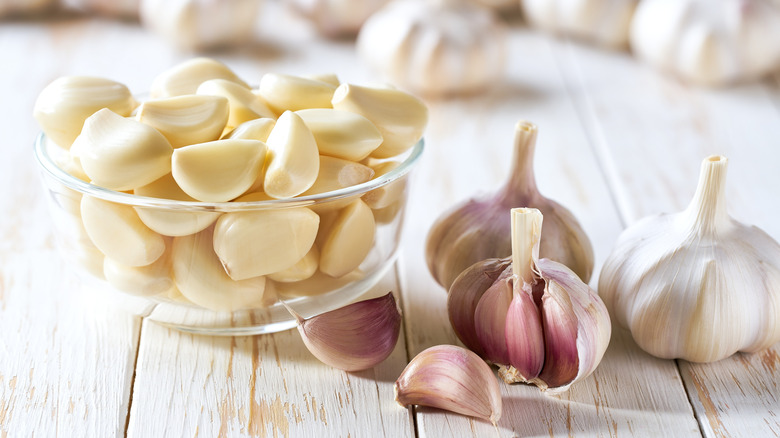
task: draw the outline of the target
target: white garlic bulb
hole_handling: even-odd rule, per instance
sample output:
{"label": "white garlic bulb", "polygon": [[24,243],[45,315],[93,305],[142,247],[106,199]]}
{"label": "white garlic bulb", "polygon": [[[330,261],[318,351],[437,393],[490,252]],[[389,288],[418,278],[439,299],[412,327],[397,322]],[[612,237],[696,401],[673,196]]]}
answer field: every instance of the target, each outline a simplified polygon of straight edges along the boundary
{"label": "white garlic bulb", "polygon": [[667,214],[645,218],[624,231],[602,269],[599,284],[599,292],[611,314],[621,326],[628,328],[639,346],[649,353],[662,358],[681,358],[696,362],[711,362],[725,358],[738,351],[753,352],[769,347],[780,340],[780,245],[760,229],[737,222],[728,216],[725,203],[725,181],[727,161],[725,157],[713,156],[704,160],[698,187],[691,204],[681,213]]}
{"label": "white garlic bulb", "polygon": [[182,48],[192,50],[199,50],[241,43],[251,40],[261,4],[261,0],[141,0],[140,15],[142,24]]}
{"label": "white garlic bulb", "polygon": [[638,6],[631,28],[630,40],[632,49],[637,55],[658,68],[672,73],[688,81],[708,85],[719,85],[758,78],[780,66],[780,4],[771,0],[645,0]]}
{"label": "white garlic bulb", "polygon": [[607,46],[614,47],[622,47],[627,45],[630,23],[638,0],[521,0],[524,15],[532,25],[554,33],[568,34]]}
{"label": "white garlic bulb", "polygon": [[357,45],[360,56],[373,68],[387,76],[389,81],[418,93],[429,95],[441,95],[476,91],[496,82],[503,74],[506,51],[506,26],[488,9],[463,1],[452,0],[430,1],[408,0],[394,0],[367,20],[358,37]]}
{"label": "white garlic bulb", "polygon": [[366,19],[382,7],[389,0],[286,0],[300,14],[310,20],[323,35],[334,37],[356,35]]}

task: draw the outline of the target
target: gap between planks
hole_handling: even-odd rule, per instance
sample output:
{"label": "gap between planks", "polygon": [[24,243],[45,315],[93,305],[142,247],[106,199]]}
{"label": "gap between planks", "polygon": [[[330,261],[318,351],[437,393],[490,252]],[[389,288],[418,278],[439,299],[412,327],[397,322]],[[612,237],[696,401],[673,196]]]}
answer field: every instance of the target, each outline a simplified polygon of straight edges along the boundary
{"label": "gap between planks", "polygon": [[133,399],[138,361],[138,359],[143,331],[145,317],[139,317],[140,321],[139,323],[137,341],[135,347],[135,354],[133,364],[133,371],[130,384],[127,408],[127,414],[125,419],[124,432],[124,437],[128,437],[128,432],[131,416]]}

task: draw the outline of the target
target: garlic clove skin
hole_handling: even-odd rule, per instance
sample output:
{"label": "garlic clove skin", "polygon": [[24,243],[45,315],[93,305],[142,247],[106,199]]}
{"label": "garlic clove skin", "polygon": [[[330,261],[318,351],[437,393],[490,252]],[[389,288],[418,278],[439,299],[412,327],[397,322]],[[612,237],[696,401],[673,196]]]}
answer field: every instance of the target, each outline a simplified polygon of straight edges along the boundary
{"label": "garlic clove skin", "polygon": [[242,80],[228,67],[224,64],[211,58],[200,57],[188,60],[176,65],[161,73],[153,80],[150,91],[151,98],[160,98],[184,95],[195,94],[199,86],[204,82],[211,79],[224,79],[238,84],[248,88],[250,86]]}
{"label": "garlic clove skin", "polygon": [[357,40],[357,49],[360,56],[371,68],[383,74],[388,81],[420,94],[433,97],[479,91],[499,81],[503,75],[507,50],[507,27],[490,9],[465,1],[438,1],[394,0],[370,17],[363,26]]}
{"label": "garlic clove skin", "polygon": [[634,11],[640,0],[614,0],[610,1],[596,0],[582,0],[575,2],[560,0],[521,0],[522,9],[526,18],[532,25],[553,33],[573,35],[611,48],[625,48],[628,44],[629,30]]}
{"label": "garlic clove skin", "polygon": [[653,66],[676,75],[689,82],[709,86],[718,86],[758,79],[777,68],[780,58],[780,5],[770,0],[726,0],[715,2],[696,0],[650,0],[641,2],[637,8],[631,27],[630,40],[633,52]]}
{"label": "garlic clove skin", "polygon": [[520,282],[513,282],[513,297],[506,314],[505,321],[505,341],[507,346],[508,362],[513,369],[511,373],[516,373],[511,380],[522,381],[530,381],[539,375],[545,362],[545,341],[539,308],[535,302],[531,286],[526,284],[520,285]]}
{"label": "garlic clove skin", "polygon": [[544,217],[545,225],[541,241],[540,256],[557,261],[569,267],[586,283],[590,280],[594,263],[593,249],[588,237],[572,213],[556,202],[541,195],[536,186],[533,168],[533,157],[538,129],[536,125],[525,121],[519,121],[515,128],[513,165],[508,179],[504,186],[495,193],[483,198],[474,198],[457,205],[441,215],[432,226],[426,239],[426,260],[431,274],[438,283],[448,290],[457,276],[468,267],[481,260],[506,257],[512,252],[510,219],[506,212],[513,207],[533,207],[539,209]]}
{"label": "garlic clove skin", "polygon": [[76,138],[81,132],[85,120],[100,109],[107,108],[121,116],[129,116],[138,104],[132,96],[129,90],[125,85],[108,79],[83,76],[66,76],[57,79],[45,87],[36,99],[33,115],[48,138],[64,149],[69,149]]}
{"label": "garlic clove skin", "polygon": [[287,306],[288,310],[298,319],[298,330],[306,346],[312,354],[325,364],[346,371],[358,371],[371,368],[385,360],[393,352],[400,333],[401,315],[391,291],[385,296],[353,303],[344,307],[306,319],[304,319]]}
{"label": "garlic clove skin", "polygon": [[513,298],[513,288],[510,276],[504,275],[498,279],[487,289],[478,302],[474,312],[474,323],[477,337],[484,352],[483,356],[488,362],[496,364],[506,364],[510,362],[507,344],[506,324],[508,311]]}
{"label": "garlic clove skin", "polygon": [[780,281],[780,245],[762,230],[733,220],[726,211],[725,183],[727,159],[721,156],[711,156],[703,161],[697,191],[687,209],[679,213],[647,217],[626,229],[621,235],[601,271],[599,291],[611,314],[622,327],[628,328],[639,346],[652,355],[663,358],[680,358],[694,362],[713,362],[727,357],[739,351],[752,352],[766,348],[780,341],[780,295],[776,292]]}
{"label": "garlic clove skin", "polygon": [[478,262],[471,268],[466,270],[453,282],[453,286],[459,293],[448,293],[447,308],[451,324],[458,337],[469,350],[473,351],[479,355],[484,357],[484,351],[476,334],[475,320],[474,313],[480,299],[491,285],[496,282],[500,275],[507,272],[504,277],[508,276],[510,271],[506,269],[510,266],[511,260],[507,259],[490,259]]}
{"label": "garlic clove skin", "polygon": [[416,405],[433,407],[487,420],[495,425],[500,420],[502,413],[502,403],[499,385],[492,370],[479,356],[463,348],[451,345],[438,345],[424,350],[412,359],[396,381],[394,387],[396,401],[402,406]]}

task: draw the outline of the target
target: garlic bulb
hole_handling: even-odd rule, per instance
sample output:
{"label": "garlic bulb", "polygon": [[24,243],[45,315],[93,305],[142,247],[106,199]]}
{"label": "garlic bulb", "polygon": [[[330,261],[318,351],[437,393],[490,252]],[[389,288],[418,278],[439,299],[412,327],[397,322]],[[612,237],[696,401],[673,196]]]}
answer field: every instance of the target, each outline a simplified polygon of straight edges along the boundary
{"label": "garlic bulb", "polygon": [[623,47],[627,45],[630,25],[635,8],[639,0],[521,0],[522,8],[525,16],[531,24],[550,32],[568,34],[611,47]]}
{"label": "garlic bulb", "polygon": [[424,350],[412,359],[394,384],[395,399],[401,406],[418,405],[438,408],[491,421],[495,426],[502,414],[502,401],[498,383],[492,370],[481,358],[472,352],[454,345],[438,345]]}
{"label": "garlic bulb", "polygon": [[357,43],[358,52],[368,65],[387,76],[389,81],[421,94],[440,95],[478,91],[499,80],[503,74],[506,51],[506,26],[489,10],[469,2],[456,0],[427,1],[411,0],[394,0],[367,20],[360,32]]}
{"label": "garlic bulb", "polygon": [[345,371],[357,371],[370,368],[380,363],[390,355],[395,347],[400,333],[401,316],[393,295],[390,291],[385,296],[353,303],[344,307],[309,318],[304,319],[288,306],[285,305],[298,322],[298,329],[308,350],[321,361],[326,364]]}
{"label": "garlic bulb", "polygon": [[697,191],[687,209],[679,213],[648,217],[627,228],[620,236],[612,253],[604,264],[599,281],[599,291],[611,313],[620,325],[629,329],[638,345],[649,353],[662,358],[680,358],[696,362],[713,362],[729,356],[738,351],[753,352],[769,347],[780,340],[780,245],[760,229],[739,223],[728,216],[725,203],[725,183],[727,159],[721,156],[711,156],[703,161]]}
{"label": "garlic bulb", "polygon": [[631,28],[631,45],[634,52],[641,58],[658,68],[672,73],[690,82],[708,85],[721,85],[734,82],[757,79],[780,66],[780,4],[771,0],[645,0],[638,6]]}
{"label": "garlic bulb", "polygon": [[610,319],[605,306],[596,293],[564,265],[547,259],[539,259],[539,246],[542,230],[542,215],[537,209],[515,208],[511,210],[512,262],[490,259],[472,265],[457,278],[450,289],[448,300],[448,310],[453,328],[460,339],[469,346],[476,346],[476,351],[489,362],[499,366],[499,374],[507,383],[529,382],[553,393],[564,391],[594,371],[608,346],[611,334]]}
{"label": "garlic bulb", "polygon": [[54,7],[56,0],[0,0],[0,17],[19,15],[29,15],[43,12]]}
{"label": "garlic bulb", "polygon": [[226,0],[222,1],[206,0],[141,0],[140,9],[140,16],[142,24],[182,48],[192,50],[200,50],[247,42],[251,40],[261,4],[261,0]]}
{"label": "garlic bulb", "polygon": [[510,222],[508,212],[511,207],[537,207],[545,217],[545,229],[541,244],[541,256],[560,262],[570,268],[585,282],[589,281],[593,268],[593,249],[587,236],[574,216],[561,205],[541,195],[537,189],[533,169],[533,157],[538,128],[529,122],[521,121],[515,126],[514,155],[510,176],[504,187],[494,194],[482,199],[471,199],[454,207],[435,222],[428,235],[426,245],[426,258],[429,269],[435,280],[447,290],[462,270],[483,259],[506,257],[511,253]]}
{"label": "garlic bulb", "polygon": [[294,9],[313,23],[321,34],[332,37],[356,35],[366,19],[382,7],[389,0],[286,0]]}
{"label": "garlic bulb", "polygon": [[123,18],[138,18],[140,0],[60,0],[63,6],[84,12]]}

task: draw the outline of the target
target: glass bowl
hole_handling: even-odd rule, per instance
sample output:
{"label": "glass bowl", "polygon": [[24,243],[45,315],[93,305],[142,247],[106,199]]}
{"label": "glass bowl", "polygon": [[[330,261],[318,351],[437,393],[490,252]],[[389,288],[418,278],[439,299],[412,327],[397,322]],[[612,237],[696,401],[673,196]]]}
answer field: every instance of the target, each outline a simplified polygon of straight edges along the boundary
{"label": "glass bowl", "polygon": [[[148,197],[106,189],[83,181],[68,173],[68,152],[48,140],[42,132],[35,141],[34,150],[48,194],[49,207],[56,233],[57,246],[65,259],[84,282],[111,296],[110,300],[132,313],[182,331],[215,335],[246,335],[276,332],[295,327],[296,321],[282,305],[280,299],[305,317],[336,309],[353,301],[378,283],[391,268],[397,256],[407,197],[409,172],[418,161],[424,148],[422,139],[407,152],[393,159],[397,166],[367,182],[331,192],[282,200],[264,200],[249,202],[190,202]],[[259,252],[272,263],[288,251],[285,238],[294,238],[296,227],[277,226],[272,229],[257,226],[249,233],[230,233],[230,224],[241,222],[251,226],[268,215],[278,215],[276,224],[304,216],[317,227],[315,243],[305,257],[316,264],[328,246],[328,268],[323,261],[312,275],[312,264],[301,262],[283,271],[234,281],[227,273],[232,262],[247,265],[243,256],[256,257]],[[215,247],[230,247],[240,258],[226,262],[215,252]],[[337,233],[348,242],[346,247],[330,243],[330,236]],[[352,216],[363,219],[346,220]]]}

